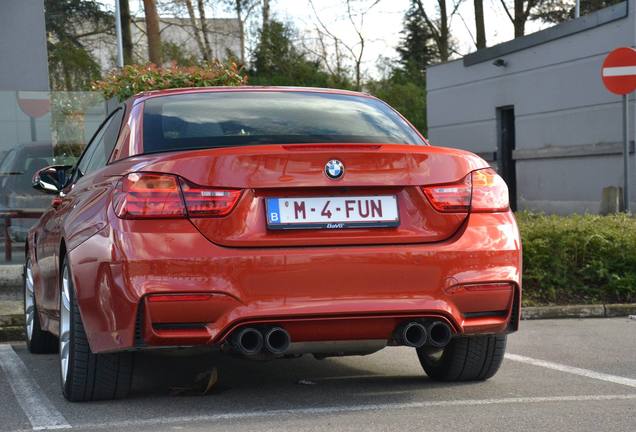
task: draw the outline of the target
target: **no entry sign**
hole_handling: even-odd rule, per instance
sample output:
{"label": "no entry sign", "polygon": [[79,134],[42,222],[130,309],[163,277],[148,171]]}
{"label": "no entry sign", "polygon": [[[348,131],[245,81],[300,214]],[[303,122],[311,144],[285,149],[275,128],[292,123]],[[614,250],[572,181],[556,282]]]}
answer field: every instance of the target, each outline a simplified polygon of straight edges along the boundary
{"label": "no entry sign", "polygon": [[626,47],[622,47],[611,51],[605,59],[602,68],[602,75],[603,83],[610,92],[620,95],[624,95],[636,90],[636,49]]}

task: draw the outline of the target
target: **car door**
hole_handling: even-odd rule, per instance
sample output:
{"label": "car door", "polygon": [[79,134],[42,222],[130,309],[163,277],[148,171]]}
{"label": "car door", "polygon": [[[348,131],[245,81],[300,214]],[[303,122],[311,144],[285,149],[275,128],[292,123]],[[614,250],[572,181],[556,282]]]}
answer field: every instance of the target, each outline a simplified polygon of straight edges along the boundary
{"label": "car door", "polygon": [[114,147],[120,130],[124,112],[123,107],[113,112],[102,124],[87,146],[72,172],[71,179],[60,194],[59,198],[54,199],[54,204],[43,216],[40,224],[41,228],[36,244],[36,249],[42,284],[40,292],[39,305],[43,311],[58,311],[58,288],[60,260],[60,248],[63,236],[68,248],[72,248],[96,232],[95,229],[82,230],[81,228],[72,230],[76,236],[69,243],[64,228],[70,215],[75,221],[75,225],[83,223],[77,215],[81,213],[86,201],[91,199],[91,190],[89,186],[94,175],[99,169],[105,166]]}

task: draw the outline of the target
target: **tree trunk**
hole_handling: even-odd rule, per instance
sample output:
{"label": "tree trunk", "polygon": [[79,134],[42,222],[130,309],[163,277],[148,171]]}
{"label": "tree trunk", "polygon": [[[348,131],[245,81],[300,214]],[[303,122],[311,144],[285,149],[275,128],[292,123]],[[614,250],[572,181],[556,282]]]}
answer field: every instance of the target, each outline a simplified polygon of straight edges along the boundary
{"label": "tree trunk", "polygon": [[269,36],[270,10],[270,5],[269,0],[263,0],[262,9],[262,17],[261,40],[262,48],[261,48],[263,60],[267,67],[271,66],[270,55],[270,44],[271,42]]}
{"label": "tree trunk", "polygon": [[150,62],[158,66],[162,66],[161,43],[159,21],[155,0],[143,0],[144,6],[147,38],[148,42],[148,54]]}
{"label": "tree trunk", "polygon": [[235,9],[236,15],[239,25],[239,30],[240,52],[240,60],[241,64],[245,65],[245,23],[243,17],[242,4],[242,0],[235,0]]}
{"label": "tree trunk", "polygon": [[206,55],[207,60],[211,60],[213,56],[212,55],[212,51],[211,46],[209,41],[208,32],[207,22],[205,12],[205,8],[203,0],[198,0],[197,4],[198,6],[199,13],[201,24],[201,30],[205,47]]}
{"label": "tree trunk", "polygon": [[525,15],[524,8],[524,0],[514,0],[514,22],[513,24],[514,28],[514,32],[515,38],[519,37],[524,36],[525,32],[525,25],[527,16]]}
{"label": "tree trunk", "polygon": [[196,17],[193,6],[191,0],[183,0],[184,3],[188,12],[189,18],[194,36],[195,41],[199,49],[200,54],[204,61],[208,61],[204,44],[201,37],[201,33],[196,21]]}
{"label": "tree trunk", "polygon": [[486,42],[485,25],[483,4],[483,0],[474,0],[475,19],[476,31],[476,48],[481,49],[486,47]]}
{"label": "tree trunk", "polygon": [[438,46],[439,46],[440,58],[442,62],[447,62],[449,58],[449,35],[448,18],[447,11],[446,0],[438,0],[439,7],[440,13],[440,34]]}
{"label": "tree trunk", "polygon": [[131,32],[130,26],[131,20],[129,2],[128,0],[120,0],[120,17],[122,32],[122,38],[123,52],[124,64],[129,65],[134,63],[133,56],[133,48]]}

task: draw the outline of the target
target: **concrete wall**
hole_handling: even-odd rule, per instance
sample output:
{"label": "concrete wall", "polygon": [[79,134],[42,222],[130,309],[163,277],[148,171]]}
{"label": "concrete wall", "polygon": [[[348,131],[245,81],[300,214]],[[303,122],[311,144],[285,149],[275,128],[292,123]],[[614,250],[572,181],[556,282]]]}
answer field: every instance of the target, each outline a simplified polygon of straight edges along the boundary
{"label": "concrete wall", "polygon": [[2,0],[0,7],[0,91],[10,90],[48,91],[48,70],[45,25],[43,0]]}
{"label": "concrete wall", "polygon": [[[634,46],[636,42],[636,0],[630,0],[628,15],[625,3],[570,23],[531,36],[459,60],[429,68],[427,75],[429,138],[434,145],[463,148],[489,156],[496,152],[498,135],[496,107],[515,106],[517,194],[519,208],[559,213],[582,212],[599,212],[603,187],[622,186],[621,127],[621,99],[605,90],[600,77],[601,64],[607,53],[618,46]],[[636,203],[636,185],[632,180],[631,194],[632,208]],[[504,68],[492,64],[497,57],[507,62]],[[631,157],[632,173],[636,168],[633,153]],[[635,134],[632,121],[631,138]],[[579,32],[582,25],[588,29]],[[631,113],[635,113],[633,100]]]}

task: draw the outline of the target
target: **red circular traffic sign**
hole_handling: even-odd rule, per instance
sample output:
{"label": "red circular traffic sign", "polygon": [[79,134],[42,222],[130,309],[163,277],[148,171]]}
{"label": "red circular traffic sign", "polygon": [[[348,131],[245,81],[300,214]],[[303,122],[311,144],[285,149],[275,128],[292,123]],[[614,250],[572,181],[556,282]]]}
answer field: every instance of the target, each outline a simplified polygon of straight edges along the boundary
{"label": "red circular traffic sign", "polygon": [[608,54],[603,63],[601,73],[604,85],[611,92],[620,95],[624,95],[636,90],[636,50],[628,47],[622,47],[613,50]]}

